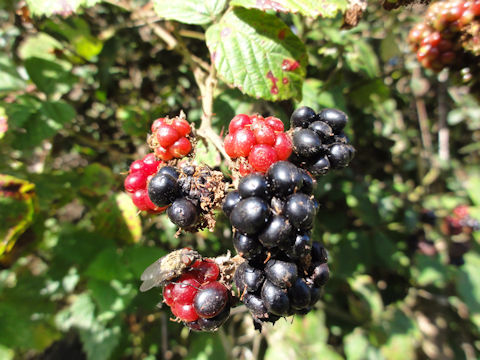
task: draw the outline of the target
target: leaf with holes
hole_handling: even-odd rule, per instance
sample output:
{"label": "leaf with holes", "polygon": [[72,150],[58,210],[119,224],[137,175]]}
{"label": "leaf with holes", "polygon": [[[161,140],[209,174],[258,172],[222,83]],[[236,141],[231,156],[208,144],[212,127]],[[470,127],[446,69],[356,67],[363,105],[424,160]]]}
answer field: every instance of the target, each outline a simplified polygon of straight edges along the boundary
{"label": "leaf with holes", "polygon": [[72,14],[78,10],[81,6],[86,7],[90,7],[102,1],[102,0],[39,0],[26,0],[28,6],[30,10],[33,15],[53,15],[58,14],[64,16],[68,16]]}
{"label": "leaf with holes", "polygon": [[291,31],[287,25],[275,16],[256,10],[249,10],[241,8],[237,8],[225,16],[221,22],[210,27],[206,33],[206,41],[217,70],[224,81],[249,95],[274,101],[292,98],[301,97],[302,85],[306,73],[307,55],[305,47],[301,40]]}
{"label": "leaf with holes", "polygon": [[338,11],[344,12],[346,10],[348,2],[345,0],[282,0],[233,0],[230,5],[241,6],[247,8],[254,8],[262,10],[270,10],[287,13],[298,13],[305,16],[312,17],[335,17]]}
{"label": "leaf with holes", "polygon": [[163,0],[155,0],[154,3],[156,13],[162,18],[173,20],[184,23],[191,24],[207,24],[213,22],[218,15],[222,12],[226,4],[226,0],[208,0],[204,1],[188,0],[179,1]]}

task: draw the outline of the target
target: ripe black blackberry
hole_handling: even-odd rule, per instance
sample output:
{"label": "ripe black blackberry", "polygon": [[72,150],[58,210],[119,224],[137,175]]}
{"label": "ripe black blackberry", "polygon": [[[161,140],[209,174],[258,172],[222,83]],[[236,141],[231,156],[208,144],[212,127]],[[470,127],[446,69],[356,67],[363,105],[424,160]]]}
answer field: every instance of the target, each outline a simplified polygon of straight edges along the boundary
{"label": "ripe black blackberry", "polygon": [[305,169],[315,177],[319,177],[328,173],[330,169],[337,169],[347,167],[353,158],[356,150],[349,143],[348,137],[342,132],[348,121],[347,115],[340,110],[327,108],[322,110],[316,114],[311,108],[305,107],[301,107],[294,112],[290,118],[292,131],[293,152],[289,159],[293,163]]}
{"label": "ripe black blackberry", "polygon": [[328,278],[328,267],[326,267],[326,254],[320,244],[312,242],[310,233],[319,203],[312,196],[316,182],[306,171],[287,161],[279,161],[270,166],[265,175],[254,173],[242,178],[238,190],[230,193],[226,196],[223,207],[225,214],[229,217],[234,230],[233,244],[239,255],[246,261],[238,266],[234,276],[237,289],[241,300],[251,312],[256,328],[261,329],[263,322],[274,322],[283,316],[308,313],[320,297],[321,289]]}

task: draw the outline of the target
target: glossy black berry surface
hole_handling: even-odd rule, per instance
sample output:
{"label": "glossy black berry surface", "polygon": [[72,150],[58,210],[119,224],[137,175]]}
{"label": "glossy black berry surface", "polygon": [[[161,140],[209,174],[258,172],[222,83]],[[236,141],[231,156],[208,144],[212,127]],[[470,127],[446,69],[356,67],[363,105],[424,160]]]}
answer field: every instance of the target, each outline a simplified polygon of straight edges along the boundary
{"label": "glossy black berry surface", "polygon": [[168,166],[163,166],[158,172],[158,174],[167,174],[171,176],[176,179],[178,179],[179,175],[178,171],[174,168],[176,167]]}
{"label": "glossy black berry surface", "polygon": [[180,198],[175,200],[171,206],[167,210],[167,214],[170,220],[175,224],[181,228],[188,228],[194,225],[197,221],[199,214],[199,212],[197,208],[192,202],[185,198]]}
{"label": "glossy black berry surface", "polygon": [[305,106],[302,106],[294,111],[291,116],[290,121],[291,128],[301,127],[305,128],[308,127],[311,122],[315,121],[316,117],[316,114],[314,110],[309,107]]}
{"label": "glossy black berry surface", "polygon": [[330,151],[328,156],[331,166],[336,169],[338,168],[342,168],[347,167],[354,155],[354,151],[350,145],[342,144],[335,144],[330,147]]}
{"label": "glossy black berry surface", "polygon": [[316,121],[312,123],[311,123],[308,128],[316,133],[320,138],[323,142],[329,142],[331,138],[332,139],[333,139],[334,133],[332,129],[326,122],[322,121]]}
{"label": "glossy black berry surface", "polygon": [[239,203],[241,199],[240,195],[238,191],[233,191],[228,193],[224,200],[222,207],[223,212],[225,213],[227,217],[229,217],[234,207]]}
{"label": "glossy black berry surface", "polygon": [[322,110],[318,115],[318,120],[322,121],[328,124],[332,129],[336,133],[340,132],[344,128],[347,123],[348,119],[347,115],[343,112],[337,109],[332,109],[328,108]]}
{"label": "glossy black berry surface", "polygon": [[176,179],[172,176],[168,174],[164,173],[159,173],[153,176],[148,185],[148,195],[151,201],[157,206],[162,207],[167,205],[173,202],[179,195],[179,188]]}
{"label": "glossy black berry surface", "polygon": [[258,238],[260,242],[263,246],[267,248],[277,247],[285,247],[292,244],[293,228],[287,218],[281,215],[272,216],[265,228],[260,234]]}
{"label": "glossy black berry surface", "polygon": [[313,131],[309,129],[299,129],[295,130],[292,136],[293,147],[295,154],[299,156],[300,158],[308,160],[319,156],[323,150],[322,143],[320,137]]}
{"label": "glossy black berry surface", "polygon": [[252,235],[260,232],[268,221],[270,213],[268,205],[263,199],[256,197],[250,197],[240,201],[235,207],[231,213],[230,218],[231,224],[240,232],[247,235]]}
{"label": "glossy black berry surface", "polygon": [[238,186],[238,191],[241,197],[244,198],[256,196],[256,197],[267,198],[268,196],[268,187],[267,182],[264,176],[260,174],[254,173],[247,176],[241,179]]}
{"label": "glossy black berry surface", "polygon": [[287,288],[292,286],[295,282],[297,278],[297,266],[295,263],[272,259],[273,260],[269,260],[265,266],[265,272],[267,279],[275,285],[282,288]]}
{"label": "glossy black berry surface", "polygon": [[201,286],[199,290],[195,296],[193,304],[195,310],[198,315],[203,318],[211,318],[219,314],[224,308],[228,302],[229,297],[228,292],[224,285],[220,283],[215,281]]}
{"label": "glossy black berry surface", "polygon": [[304,279],[298,278],[292,287],[288,289],[288,293],[291,305],[293,309],[303,309],[309,307],[311,299],[311,294],[310,289],[307,285]]}
{"label": "glossy black berry surface", "polygon": [[308,195],[301,193],[296,193],[289,197],[285,206],[285,214],[286,216],[294,227],[299,230],[307,230],[311,229],[313,225],[313,221],[315,217],[315,206],[313,202]]}
{"label": "glossy black berry surface", "polygon": [[317,159],[311,164],[307,167],[308,170],[313,176],[318,177],[324,175],[329,171],[331,167],[330,162],[327,156],[325,155],[326,156],[321,156]]}
{"label": "glossy black berry surface", "polygon": [[291,194],[302,186],[303,182],[303,175],[300,171],[300,169],[290,162],[286,161],[280,161],[273,164],[268,170],[266,174],[266,177],[270,186],[272,194],[279,197],[284,197]]}
{"label": "glossy black berry surface", "polygon": [[290,301],[288,296],[287,291],[275,285],[271,281],[266,280],[262,287],[261,293],[261,297],[265,306],[269,313],[276,315],[281,316],[287,315],[290,307]]}
{"label": "glossy black berry surface", "polygon": [[235,232],[233,239],[233,244],[237,253],[241,256],[246,259],[251,259],[261,254],[263,249],[262,245],[260,243],[256,237],[252,236],[245,235],[239,232]]}

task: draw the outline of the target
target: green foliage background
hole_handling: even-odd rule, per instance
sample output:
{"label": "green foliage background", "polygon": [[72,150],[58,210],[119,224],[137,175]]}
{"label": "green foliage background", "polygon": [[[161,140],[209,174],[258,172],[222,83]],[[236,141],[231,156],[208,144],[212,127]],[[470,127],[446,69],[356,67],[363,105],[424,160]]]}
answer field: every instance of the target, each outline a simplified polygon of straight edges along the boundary
{"label": "green foliage background", "polygon": [[[279,1],[287,12],[255,10],[258,0],[154,1],[155,14],[146,1],[28,1],[32,18],[20,10],[24,2],[6,1],[0,2],[0,161],[0,359],[56,359],[60,358],[117,359],[231,359],[477,359],[480,355],[480,273],[479,234],[446,236],[439,225],[457,204],[467,204],[473,217],[480,220],[480,171],[479,165],[480,105],[467,90],[448,81],[443,74],[424,72],[408,49],[405,36],[426,8],[419,6],[386,13],[377,1],[370,3],[358,27],[340,31],[346,1]],[[358,153],[350,167],[319,179],[316,196],[322,204],[313,234],[329,249],[331,277],[319,308],[304,317],[282,320],[261,334],[255,333],[248,314],[238,308],[222,330],[213,334],[190,333],[182,325],[169,321],[170,311],[154,307],[162,299],[158,290],[139,294],[139,276],[145,267],[170,250],[189,244],[207,257],[233,250],[228,221],[220,213],[216,231],[173,237],[176,229],[164,216],[138,215],[123,189],[123,179],[130,163],[148,152],[145,141],[152,120],[184,110],[198,128],[202,112],[200,94],[191,66],[192,55],[207,64],[213,58],[220,78],[215,94],[213,127],[219,134],[235,114],[243,112],[277,116],[286,122],[292,110],[302,103],[318,110],[327,106],[342,109],[351,116],[347,132]],[[172,50],[151,23],[158,20],[162,29],[184,41],[184,53]],[[469,247],[462,266],[451,264],[458,243]],[[423,209],[434,210],[438,219],[436,227],[420,222]],[[210,165],[223,167],[214,148],[207,148],[202,156]],[[286,58],[300,62],[300,69],[286,73],[281,61]],[[266,75],[269,70],[280,81],[276,93]],[[447,147],[438,142],[438,134],[450,132]]]}

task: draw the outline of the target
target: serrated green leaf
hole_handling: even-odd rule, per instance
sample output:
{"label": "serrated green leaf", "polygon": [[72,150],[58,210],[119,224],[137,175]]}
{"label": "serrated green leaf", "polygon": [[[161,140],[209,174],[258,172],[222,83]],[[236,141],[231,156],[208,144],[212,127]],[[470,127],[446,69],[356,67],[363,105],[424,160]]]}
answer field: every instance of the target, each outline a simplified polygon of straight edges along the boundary
{"label": "serrated green leaf", "polygon": [[210,27],[206,33],[206,40],[211,56],[220,75],[228,84],[238,88],[244,93],[256,97],[274,101],[292,98],[301,96],[302,83],[306,73],[307,55],[305,47],[301,40],[293,33],[287,25],[275,16],[252,9],[237,8],[224,16],[221,22]]}
{"label": "serrated green leaf", "polygon": [[57,93],[59,94],[63,94],[69,91],[72,87],[76,80],[75,76],[65,70],[62,66],[55,62],[37,57],[32,57],[25,60],[25,68],[30,78],[35,84],[39,90],[49,95]]}
{"label": "serrated green leaf", "polygon": [[154,0],[154,7],[156,12],[161,18],[179,21],[180,22],[190,24],[207,24],[213,22],[218,15],[222,12],[226,4],[226,0],[207,0],[203,1],[189,0],[176,1],[164,0]]}
{"label": "serrated green leaf", "polygon": [[64,0],[60,1],[54,0],[26,0],[29,9],[33,15],[46,15],[48,16],[58,14],[64,16],[70,15],[79,9],[81,6],[86,7],[90,7],[103,0]]}
{"label": "serrated green leaf", "polygon": [[312,17],[334,17],[338,11],[346,11],[348,2],[345,0],[322,0],[318,1],[314,0],[265,0],[261,1],[255,0],[234,0],[230,3],[235,6],[241,6],[247,8],[254,8],[265,11],[270,10],[286,13],[299,13],[305,16]]}

